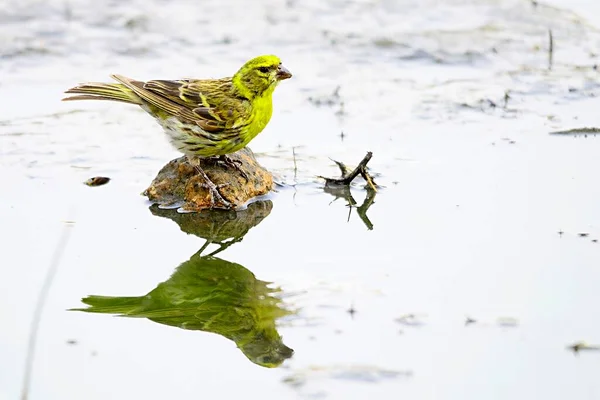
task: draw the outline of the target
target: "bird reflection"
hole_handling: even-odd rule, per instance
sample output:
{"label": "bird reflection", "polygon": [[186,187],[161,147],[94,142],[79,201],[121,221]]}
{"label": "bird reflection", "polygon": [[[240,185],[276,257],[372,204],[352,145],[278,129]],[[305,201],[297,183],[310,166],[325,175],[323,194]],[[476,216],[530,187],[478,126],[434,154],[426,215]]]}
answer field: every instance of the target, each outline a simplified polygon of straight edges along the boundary
{"label": "bird reflection", "polygon": [[272,286],[269,282],[258,280],[253,273],[241,265],[213,256],[218,252],[240,241],[245,234],[269,214],[273,204],[269,201],[250,205],[245,211],[222,212],[194,214],[179,214],[173,210],[151,209],[154,214],[170,218],[179,224],[182,230],[207,239],[207,243],[215,243],[220,246],[218,250],[208,255],[202,255],[205,245],[187,261],[178,266],[169,279],[157,285],[155,289],[143,296],[131,297],[88,296],[81,300],[89,307],[74,309],[79,311],[114,314],[127,317],[145,318],[158,323],[185,329],[216,333],[233,341],[249,360],[264,367],[277,367],[293,355],[293,350],[285,345],[276,328],[276,320],[292,313],[277,295],[280,289]]}

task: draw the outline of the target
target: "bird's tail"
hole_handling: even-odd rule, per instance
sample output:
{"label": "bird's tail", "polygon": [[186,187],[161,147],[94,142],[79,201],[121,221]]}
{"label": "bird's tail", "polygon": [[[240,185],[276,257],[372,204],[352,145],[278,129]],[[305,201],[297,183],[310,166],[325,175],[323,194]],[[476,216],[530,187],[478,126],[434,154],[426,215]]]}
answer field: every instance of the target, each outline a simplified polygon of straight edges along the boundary
{"label": "bird's tail", "polygon": [[141,297],[122,297],[100,296],[93,295],[82,299],[82,302],[88,305],[88,308],[80,308],[72,309],[72,311],[81,311],[99,313],[122,314],[126,315],[139,308],[141,304]]}
{"label": "bird's tail", "polygon": [[141,105],[142,103],[141,98],[130,89],[124,85],[119,83],[98,83],[93,82],[81,84],[68,90],[64,93],[73,94],[77,94],[74,96],[70,96],[63,99],[63,101],[80,100],[105,100],[118,101],[133,104]]}

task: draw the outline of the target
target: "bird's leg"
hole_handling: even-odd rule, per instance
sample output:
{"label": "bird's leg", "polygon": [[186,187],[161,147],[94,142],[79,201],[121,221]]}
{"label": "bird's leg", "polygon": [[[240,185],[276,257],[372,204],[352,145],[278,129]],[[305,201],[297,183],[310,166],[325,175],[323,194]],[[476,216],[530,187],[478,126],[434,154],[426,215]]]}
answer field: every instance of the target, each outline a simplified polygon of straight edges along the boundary
{"label": "bird's leg", "polygon": [[242,162],[241,160],[235,160],[231,158],[227,155],[220,155],[222,156],[218,156],[217,161],[223,163],[228,167],[232,168],[240,173],[244,179],[248,182],[249,178],[245,171],[241,168]]}
{"label": "bird's leg", "polygon": [[202,187],[208,189],[210,195],[211,201],[211,208],[214,208],[215,204],[215,200],[220,203],[224,206],[228,208],[232,208],[232,204],[223,197],[220,193],[218,189],[229,184],[228,183],[217,185],[213,182],[210,179],[200,166],[198,158],[188,156],[188,160],[198,174],[203,178],[205,182]]}

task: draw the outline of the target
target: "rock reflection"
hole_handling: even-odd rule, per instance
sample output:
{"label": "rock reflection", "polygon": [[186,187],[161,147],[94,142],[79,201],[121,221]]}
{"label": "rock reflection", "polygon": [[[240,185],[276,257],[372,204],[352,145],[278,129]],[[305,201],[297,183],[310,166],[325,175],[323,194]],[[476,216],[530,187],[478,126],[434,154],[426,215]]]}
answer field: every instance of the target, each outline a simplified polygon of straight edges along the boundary
{"label": "rock reflection", "polygon": [[[143,296],[130,297],[89,296],[81,300],[90,307],[75,310],[88,312],[115,314],[127,317],[147,318],[155,322],[184,329],[197,330],[215,333],[232,340],[250,361],[265,367],[276,367],[292,356],[293,350],[285,345],[276,328],[276,320],[291,313],[276,294],[281,289],[270,286],[269,282],[258,280],[253,273],[241,265],[218,258],[213,255],[242,240],[245,234],[268,215],[273,204],[269,201],[251,204],[246,210],[240,211],[191,214],[180,214],[173,210],[161,210],[151,206],[153,214],[168,217],[178,223],[183,231],[202,237],[207,240],[200,250],[176,269],[169,279],[157,285],[155,289]],[[201,254],[211,242],[220,246],[217,250],[207,255]]]}
{"label": "rock reflection", "polygon": [[149,207],[153,215],[169,218],[178,224],[183,232],[197,236],[207,240],[199,251],[201,254],[211,244],[216,244],[220,247],[210,255],[214,255],[224,250],[233,244],[241,241],[250,229],[257,225],[270,214],[273,205],[271,201],[263,201],[250,204],[247,209],[238,211],[228,210],[210,210],[199,213],[178,213],[171,209],[162,209],[155,205]]}

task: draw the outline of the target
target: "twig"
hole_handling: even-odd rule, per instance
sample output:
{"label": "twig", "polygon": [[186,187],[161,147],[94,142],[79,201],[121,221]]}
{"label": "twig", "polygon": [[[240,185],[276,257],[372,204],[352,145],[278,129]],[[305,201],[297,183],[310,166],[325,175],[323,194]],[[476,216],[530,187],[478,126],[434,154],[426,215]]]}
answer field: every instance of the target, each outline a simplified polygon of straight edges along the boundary
{"label": "twig", "polygon": [[369,185],[372,189],[376,190],[376,186],[372,179],[366,170],[366,166],[372,157],[372,152],[369,151],[354,170],[348,174],[346,174],[347,170],[346,166],[342,163],[334,160],[342,172],[343,177],[339,178],[330,178],[321,176],[319,177],[325,179],[327,185],[349,185],[359,174],[367,181]]}
{"label": "twig", "polygon": [[347,222],[350,222],[351,215],[352,209],[352,205],[348,205],[348,213]]}
{"label": "twig", "polygon": [[347,166],[341,162],[335,160],[330,158],[340,169],[341,173],[342,176],[346,176],[348,172]]}
{"label": "twig", "polygon": [[295,147],[292,147],[293,156],[294,170],[294,180],[296,183],[297,179],[297,165],[296,158]]}
{"label": "twig", "polygon": [[31,378],[31,374],[35,352],[37,334],[43,310],[51,285],[69,238],[71,231],[72,224],[67,224],[63,227],[63,231],[55,249],[50,266],[47,272],[41,289],[39,294],[31,323],[26,357],[24,377],[21,395],[21,400],[27,400]]}
{"label": "twig", "polygon": [[341,198],[347,201],[349,206],[353,206],[357,204],[357,203],[352,194],[349,186],[339,185],[326,185],[323,189],[326,193],[330,194],[335,197],[330,204],[331,204]]}
{"label": "twig", "polygon": [[377,190],[372,178],[367,172],[364,167],[360,171],[361,175],[365,180],[371,189],[376,192]]}
{"label": "twig", "polygon": [[362,205],[358,206],[356,201],[352,195],[350,187],[345,185],[330,185],[323,188],[325,192],[335,197],[332,203],[339,198],[343,198],[347,201],[349,210],[348,221],[350,220],[351,210],[354,208],[362,221],[370,231],[373,229],[373,223],[368,219],[367,212],[375,200],[376,192],[370,186],[366,186],[366,191],[367,193]]}
{"label": "twig", "polygon": [[550,28],[548,31],[549,44],[548,61],[548,71],[552,70],[553,62],[553,56],[554,44],[552,31]]}
{"label": "twig", "polygon": [[362,205],[357,208],[357,213],[365,225],[367,226],[368,230],[373,230],[374,225],[370,220],[367,215],[368,210],[374,202],[375,197],[376,195],[376,191],[370,188],[367,188],[367,194],[365,199]]}

